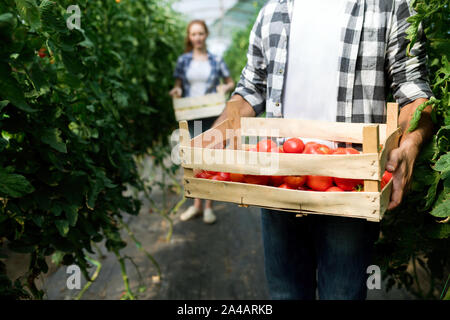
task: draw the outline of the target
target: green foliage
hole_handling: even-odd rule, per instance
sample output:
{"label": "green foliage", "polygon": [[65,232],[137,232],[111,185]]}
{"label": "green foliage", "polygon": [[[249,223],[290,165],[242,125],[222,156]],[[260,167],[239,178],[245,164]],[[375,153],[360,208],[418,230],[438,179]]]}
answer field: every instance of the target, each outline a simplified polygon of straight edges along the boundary
{"label": "green foliage", "polygon": [[[166,144],[168,135],[176,126],[168,92],[173,83],[171,75],[177,57],[182,50],[183,25],[165,2],[153,0],[121,1],[80,0],[76,2],[81,10],[81,29],[68,30],[65,20],[71,16],[65,11],[72,1],[28,0],[0,0],[0,244],[6,242],[11,250],[31,254],[31,261],[25,285],[34,297],[43,297],[34,285],[34,279],[42,272],[48,272],[45,257],[52,254],[65,265],[77,263],[88,279],[86,252],[93,253],[90,243],[105,240],[107,249],[116,253],[127,244],[120,237],[120,220],[125,213],[135,215],[139,212],[140,203],[134,199],[123,195],[126,184],[143,189],[133,157],[144,154],[150,148]],[[4,268],[0,268],[1,295],[23,296],[21,281],[14,284],[6,279]]]}
{"label": "green foliage", "polygon": [[[417,14],[409,19],[411,25],[407,32],[410,41],[409,49],[417,39],[419,25],[423,26],[427,40],[427,50],[429,58],[430,82],[434,97],[427,102],[419,106],[410,124],[410,132],[416,129],[422,112],[428,104],[433,106],[432,117],[436,131],[433,137],[423,148],[415,166],[411,191],[403,200],[401,207],[387,214],[382,222],[382,237],[377,244],[379,262],[383,267],[390,287],[395,285],[406,288],[418,298],[434,299],[439,298],[450,270],[450,201],[450,113],[448,87],[450,76],[450,65],[448,59],[450,48],[450,12],[447,0],[418,0],[411,3]],[[416,266],[419,266],[425,270],[429,289],[421,288]],[[413,269],[406,269],[409,263],[413,265]]]}

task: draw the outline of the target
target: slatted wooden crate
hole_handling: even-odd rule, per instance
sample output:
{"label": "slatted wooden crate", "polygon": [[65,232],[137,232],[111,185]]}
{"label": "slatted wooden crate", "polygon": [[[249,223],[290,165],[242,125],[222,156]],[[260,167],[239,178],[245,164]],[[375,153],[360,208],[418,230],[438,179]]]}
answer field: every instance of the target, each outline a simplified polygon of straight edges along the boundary
{"label": "slatted wooden crate", "polygon": [[176,119],[177,121],[186,120],[190,120],[199,119],[217,116],[221,114],[224,109],[226,105],[226,99],[224,94],[220,93],[214,93],[196,97],[176,98],[173,99],[173,106],[175,113]]}
{"label": "slatted wooden crate", "polygon": [[[197,198],[236,203],[240,206],[253,206],[293,212],[300,216],[310,214],[323,214],[366,219],[370,221],[380,222],[390,200],[392,180],[380,191],[380,184],[389,152],[398,146],[401,130],[398,126],[398,105],[389,102],[387,106],[387,124],[369,124],[341,123],[292,119],[266,118],[239,118],[239,101],[228,101],[227,106],[227,115],[228,119],[193,139],[190,137],[186,121],[180,121],[180,154],[184,175],[183,181],[185,196],[189,198]],[[195,169],[255,175],[314,175],[364,180],[364,192],[323,192],[292,190],[261,185],[196,178],[193,173]],[[362,154],[342,155],[325,155],[248,152],[248,146],[241,142],[244,136],[279,137],[302,137],[361,144],[363,149]],[[268,166],[273,170],[268,174],[261,163],[267,163],[267,157],[276,160],[276,166]],[[255,157],[259,158],[257,162],[252,161]]]}

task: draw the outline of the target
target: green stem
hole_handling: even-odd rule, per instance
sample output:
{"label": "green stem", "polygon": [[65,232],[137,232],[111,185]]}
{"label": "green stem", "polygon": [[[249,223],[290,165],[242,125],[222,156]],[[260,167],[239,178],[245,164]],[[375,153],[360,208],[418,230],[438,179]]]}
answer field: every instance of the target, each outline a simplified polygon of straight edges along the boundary
{"label": "green stem", "polygon": [[445,284],[443,290],[439,299],[442,300],[442,298],[443,298],[446,291],[447,285],[450,279],[450,273]]}
{"label": "green stem", "polygon": [[132,263],[136,270],[138,275],[140,285],[144,284],[143,283],[143,279],[142,274],[141,274],[138,266],[131,257],[127,256],[124,256],[124,260],[127,259]]}
{"label": "green stem", "polygon": [[87,260],[97,267],[96,271],[94,273],[91,278],[86,284],[76,297],[75,300],[80,300],[85,292],[91,285],[96,279],[98,276],[102,267],[102,264],[98,261],[90,258],[86,256],[86,260]]}
{"label": "green stem", "polygon": [[125,262],[124,258],[120,256],[117,250],[114,250],[114,252],[116,256],[118,259],[121,269],[122,278],[125,286],[126,295],[129,299],[134,300],[135,300],[135,297],[130,288],[129,283],[128,274],[127,276]]}
{"label": "green stem", "polygon": [[128,224],[124,223],[124,222],[120,217],[119,220],[120,222],[127,232],[129,236],[135,243],[137,248],[144,253],[147,257],[153,264],[156,268],[159,276],[161,277],[161,270],[159,265],[152,255],[145,250],[137,239],[134,234],[131,230]]}

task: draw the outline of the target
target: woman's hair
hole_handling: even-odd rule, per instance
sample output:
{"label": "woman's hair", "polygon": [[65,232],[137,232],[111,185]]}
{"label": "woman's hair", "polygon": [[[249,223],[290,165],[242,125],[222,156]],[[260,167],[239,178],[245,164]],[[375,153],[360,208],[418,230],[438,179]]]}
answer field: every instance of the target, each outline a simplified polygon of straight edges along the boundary
{"label": "woman's hair", "polygon": [[193,46],[189,38],[190,29],[192,25],[197,24],[201,24],[204,29],[207,36],[209,33],[208,28],[204,20],[200,20],[196,19],[198,20],[192,20],[188,25],[186,30],[185,45],[185,52],[189,52],[193,50]]}

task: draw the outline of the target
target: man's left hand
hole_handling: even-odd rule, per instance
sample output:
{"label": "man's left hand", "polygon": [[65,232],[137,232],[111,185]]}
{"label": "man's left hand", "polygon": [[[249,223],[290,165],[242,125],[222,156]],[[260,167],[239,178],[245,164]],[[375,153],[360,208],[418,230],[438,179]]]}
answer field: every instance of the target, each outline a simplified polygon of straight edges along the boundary
{"label": "man's left hand", "polygon": [[406,193],[410,186],[411,182],[414,164],[419,152],[419,148],[415,144],[405,140],[399,147],[391,151],[386,164],[386,170],[393,173],[392,180],[392,188],[391,199],[387,209],[391,210],[399,206],[405,193]]}

